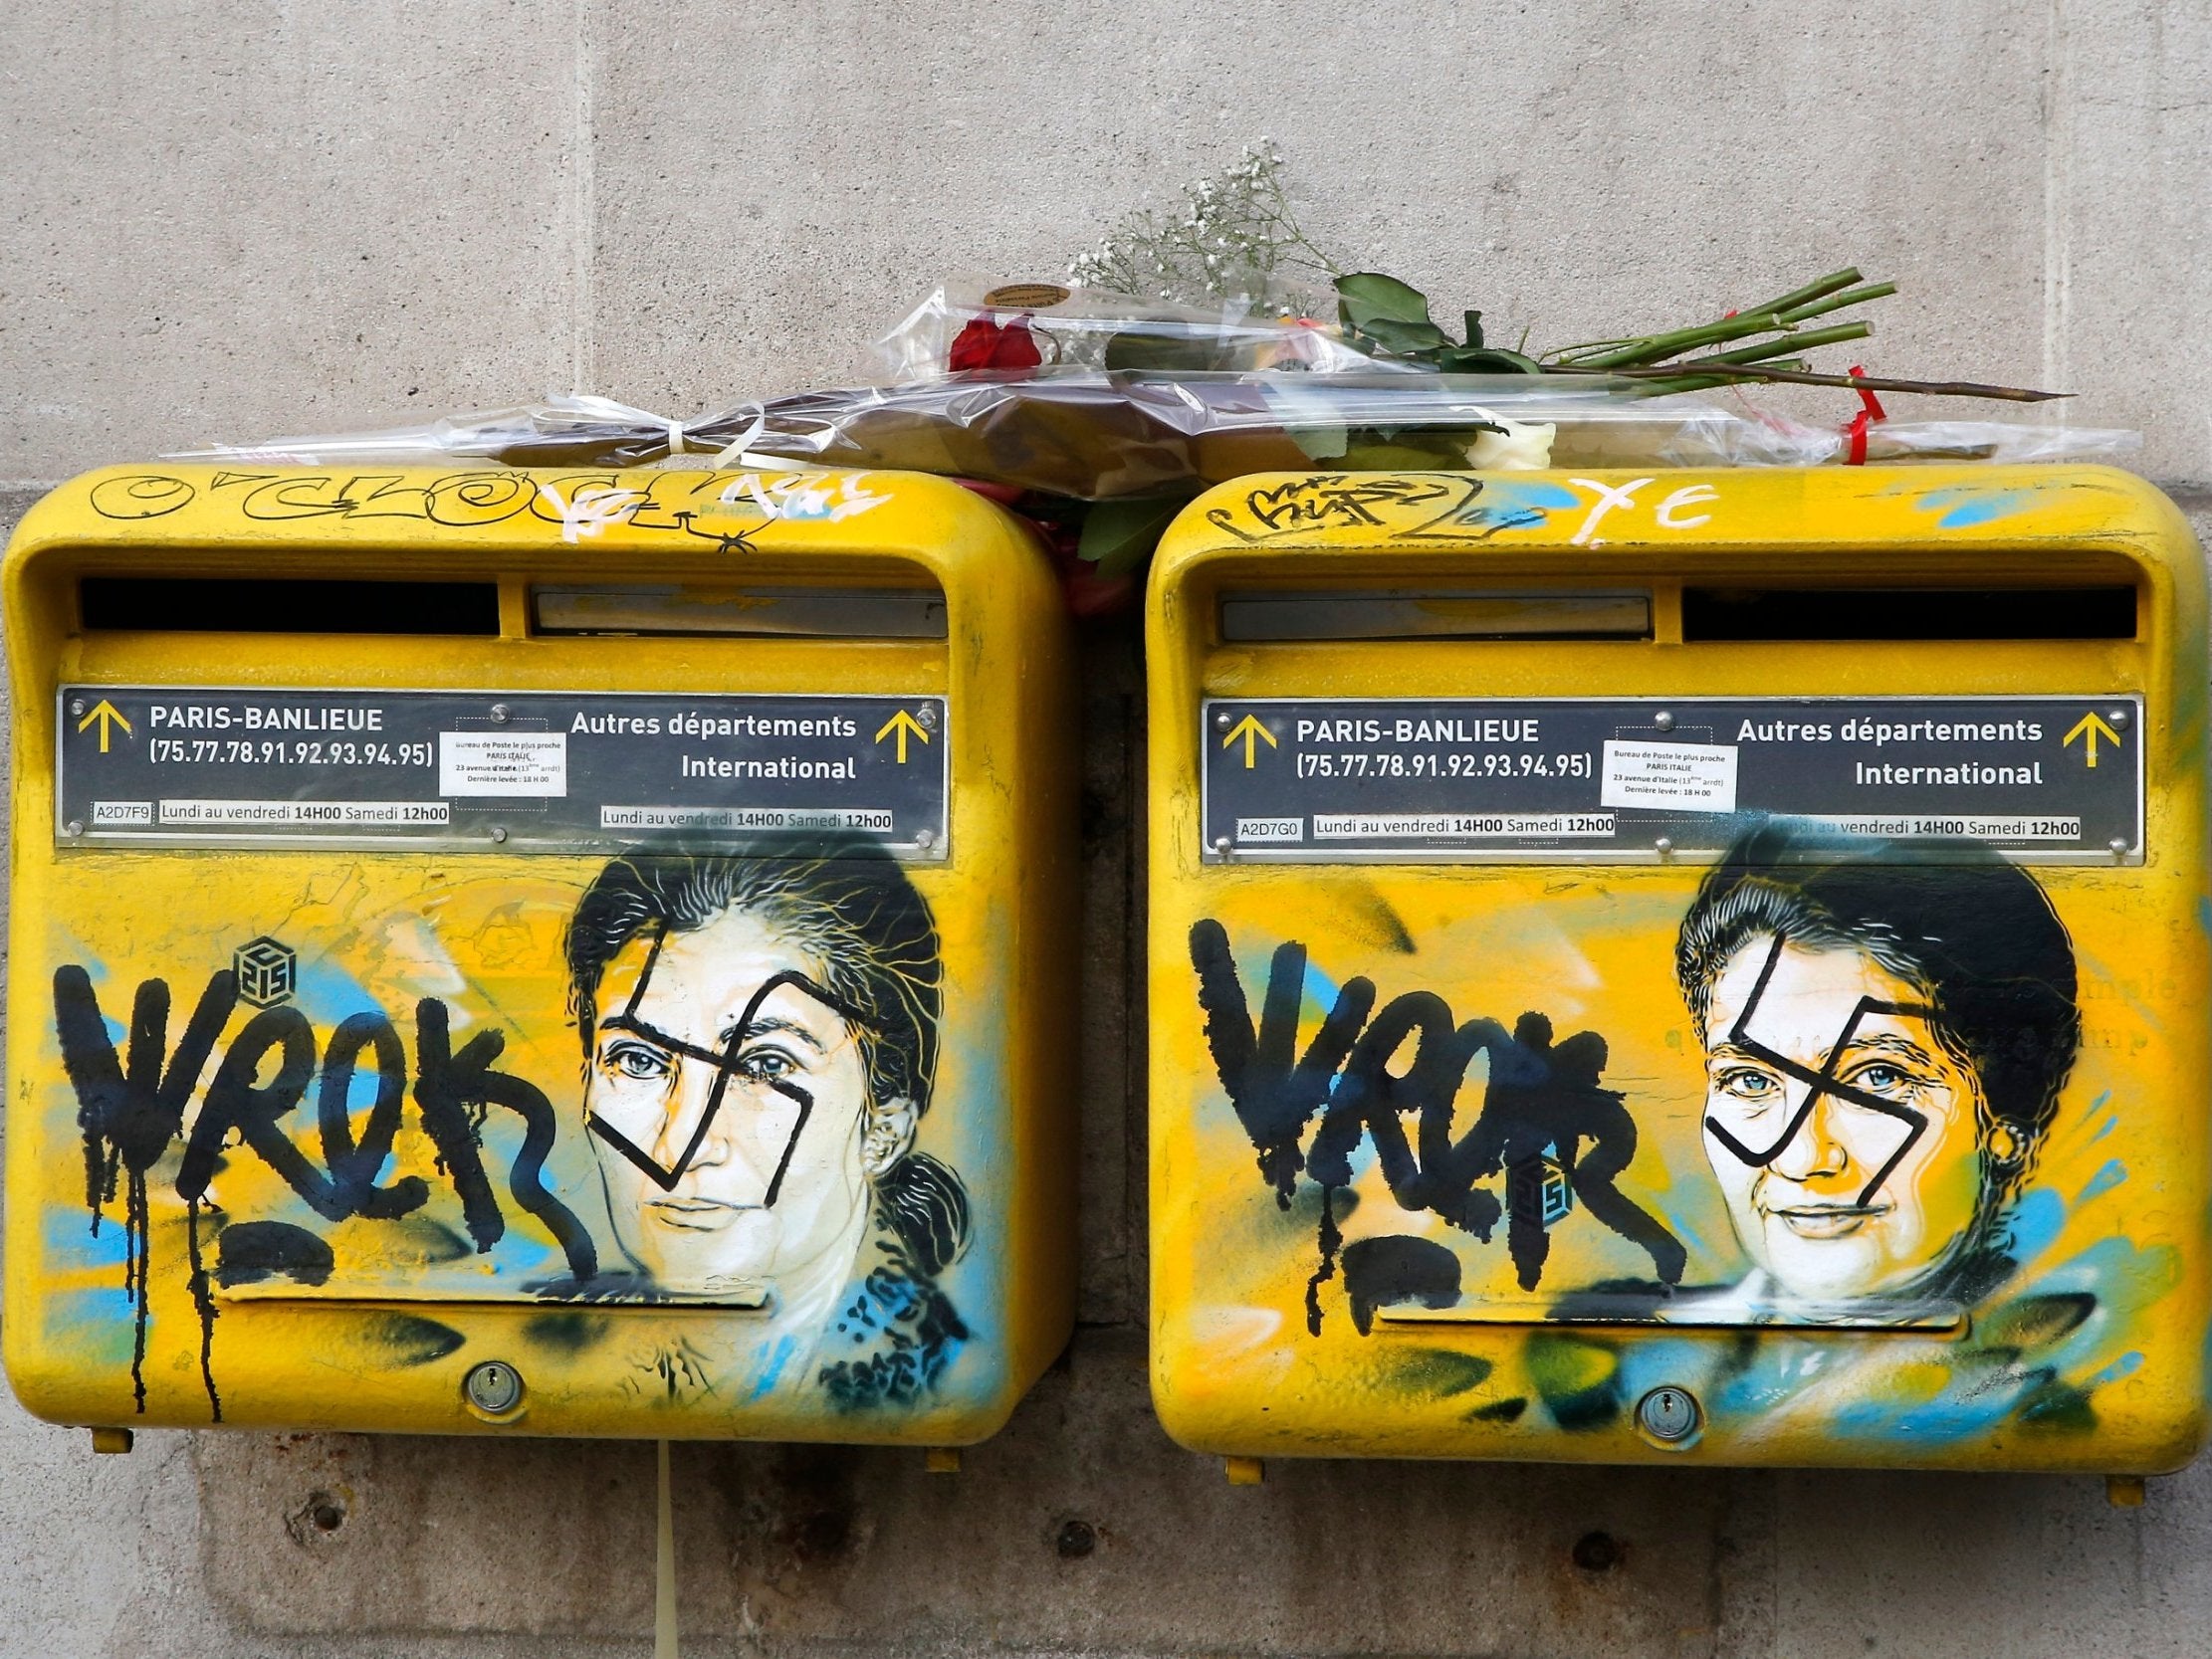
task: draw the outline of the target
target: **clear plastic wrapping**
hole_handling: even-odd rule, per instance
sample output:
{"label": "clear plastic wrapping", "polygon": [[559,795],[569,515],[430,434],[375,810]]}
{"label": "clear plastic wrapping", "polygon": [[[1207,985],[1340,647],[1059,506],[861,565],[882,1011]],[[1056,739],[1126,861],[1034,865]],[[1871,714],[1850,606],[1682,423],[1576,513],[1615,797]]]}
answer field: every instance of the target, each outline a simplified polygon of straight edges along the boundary
{"label": "clear plastic wrapping", "polygon": [[[1308,469],[1826,465],[1848,460],[1853,446],[1842,432],[1746,414],[1699,393],[1653,397],[1605,377],[1467,376],[1382,372],[1173,374],[1064,369],[975,372],[910,383],[795,393],[682,422],[597,397],[565,397],[383,431],[286,438],[171,457],[229,463],[362,465],[471,459],[516,466],[636,466],[675,456],[716,456],[723,464],[915,470],[1084,500],[1170,495],[1257,471]],[[2139,434],[2032,422],[1880,422],[1866,431],[1866,462],[1988,460],[2001,462],[2111,459],[2139,446]]]}
{"label": "clear plastic wrapping", "polygon": [[977,370],[1088,369],[1201,373],[1273,372],[1421,374],[1421,366],[1378,358],[1345,343],[1336,324],[1309,317],[1268,315],[1240,299],[1204,308],[1048,283],[990,285],[968,278],[944,282],[875,344],[864,377],[899,384]]}
{"label": "clear plastic wrapping", "polygon": [[546,465],[637,466],[692,452],[686,424],[599,396],[549,394],[544,402],[468,412],[422,425],[276,438],[245,445],[222,445],[165,455],[169,460],[296,466],[431,464],[450,458],[496,460],[515,467]]}
{"label": "clear plastic wrapping", "polygon": [[1878,420],[1865,430],[1865,456],[1854,461],[1850,431],[1836,427],[1807,427],[1793,421],[1762,417],[1704,434],[1685,459],[1663,454],[1660,459],[1684,467],[1825,467],[1844,464],[1888,467],[1923,460],[1983,460],[2004,465],[2042,460],[2118,460],[2143,447],[2143,434],[2126,427],[2059,427],[2036,420]]}

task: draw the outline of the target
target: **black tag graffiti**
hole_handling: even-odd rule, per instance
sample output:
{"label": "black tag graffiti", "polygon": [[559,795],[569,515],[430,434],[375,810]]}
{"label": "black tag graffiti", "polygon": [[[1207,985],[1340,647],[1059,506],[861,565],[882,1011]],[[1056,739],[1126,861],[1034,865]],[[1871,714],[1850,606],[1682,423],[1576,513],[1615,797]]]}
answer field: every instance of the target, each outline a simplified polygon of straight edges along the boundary
{"label": "black tag graffiti", "polygon": [[[255,1013],[232,1042],[207,1089],[179,1163],[175,1191],[186,1205],[190,1287],[201,1330],[200,1365],[214,1420],[222,1421],[221,1401],[212,1370],[212,1331],[217,1312],[202,1248],[200,1220],[206,1192],[233,1134],[325,1220],[401,1218],[428,1202],[430,1187],[420,1175],[375,1184],[399,1126],[405,1085],[405,1052],[391,1021],[379,1011],[352,1015],[334,1029],[318,1070],[314,1029],[297,1008],[274,1007]],[[142,1414],[150,1263],[147,1173],[181,1134],[187,1105],[239,998],[236,974],[227,969],[212,974],[173,1054],[168,1049],[169,986],[159,978],[137,986],[124,1057],[119,1060],[85,968],[65,964],[54,975],[56,1028],[66,1074],[77,1096],[94,1233],[123,1180],[127,1295],[136,1310],[131,1375],[137,1411]],[[553,1234],[577,1283],[596,1274],[596,1250],[585,1227],[542,1182],[558,1124],[547,1095],[524,1079],[492,1069],[505,1046],[504,1033],[483,1031],[453,1053],[447,1005],[428,997],[418,1003],[414,1101],[443,1172],[462,1201],[464,1226],[481,1254],[504,1237],[506,1222],[481,1156],[485,1115],[496,1104],[524,1120],[524,1141],[507,1173],[508,1193]],[[317,1117],[325,1167],[319,1168],[280,1126],[307,1095],[318,1082]],[[359,1143],[353,1140],[346,1100],[363,1049],[374,1055],[378,1087]],[[256,1252],[281,1256],[272,1235],[255,1239]],[[267,1085],[255,1081],[273,1051],[278,1065]]]}
{"label": "black tag graffiti", "polygon": [[[148,1265],[150,1260],[147,1172],[179,1132],[186,1105],[215,1042],[237,1002],[236,976],[227,969],[213,974],[164,1072],[170,994],[165,980],[141,982],[134,998],[128,1045],[128,1071],[119,1065],[86,970],[72,965],[58,969],[55,981],[57,1028],[66,1073],[77,1096],[88,1179],[87,1198],[96,1237],[106,1203],[112,1200],[119,1171],[125,1186],[125,1291],[136,1310],[131,1369],[136,1411],[143,1414]],[[213,1308],[196,1267],[193,1293],[201,1308],[203,1374],[217,1421],[221,1405],[209,1369]],[[187,1215],[192,1257],[198,1259],[198,1203],[188,1199]]]}
{"label": "black tag graffiti", "polygon": [[[1680,1282],[1686,1250],[1657,1219],[1619,1191],[1615,1181],[1635,1155],[1639,1132],[1619,1093],[1600,1084],[1609,1053],[1603,1036],[1587,1031],[1555,1043],[1551,1022],[1539,1013],[1523,1013],[1510,1034],[1493,1018],[1457,1025],[1443,999],[1426,990],[1400,995],[1373,1016],[1376,987],[1363,976],[1345,981],[1304,1053],[1294,1058],[1308,954],[1301,943],[1287,942],[1275,950],[1256,1030],[1223,927],[1211,919],[1195,925],[1190,939],[1208,1041],[1225,1092],[1254,1146],[1260,1171],[1287,1209],[1301,1169],[1322,1187],[1321,1262],[1307,1289],[1308,1330],[1321,1328],[1320,1287],[1334,1275],[1340,1237],[1334,1213],[1335,1194],[1352,1183],[1351,1157],[1364,1138],[1373,1143],[1386,1185],[1402,1209],[1430,1212],[1487,1242],[1502,1215],[1519,1284],[1534,1291],[1548,1254],[1549,1236],[1540,1207],[1517,1201],[1507,1207],[1480,1182],[1505,1173],[1509,1190],[1518,1190],[1554,1158],[1573,1195],[1598,1221],[1647,1252],[1663,1284]],[[1463,1138],[1452,1138],[1457,1094],[1477,1053],[1489,1060],[1482,1112]],[[1389,1064],[1411,1039],[1415,1055],[1403,1074]],[[1417,1118],[1411,1141],[1404,1118]]]}

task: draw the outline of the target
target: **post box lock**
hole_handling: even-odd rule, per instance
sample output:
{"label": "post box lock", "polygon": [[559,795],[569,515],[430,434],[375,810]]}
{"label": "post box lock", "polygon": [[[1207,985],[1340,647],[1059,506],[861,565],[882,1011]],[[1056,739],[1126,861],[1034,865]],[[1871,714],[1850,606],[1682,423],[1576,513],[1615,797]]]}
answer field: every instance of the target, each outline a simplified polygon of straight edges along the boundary
{"label": "post box lock", "polygon": [[[2052,468],[1738,473],[1654,479],[1311,475],[1245,479],[1191,504],[1162,540],[1149,597],[1153,1385],[1163,1420],[1192,1449],[1225,1456],[1378,1455],[1635,1460],[1695,1449],[1716,1462],[2162,1471],[2201,1442],[2212,1277],[2198,1217],[2212,1200],[2200,1082],[2212,1060],[2206,905],[2206,589],[2202,556],[2170,502],[2117,472]],[[1603,544],[1586,534],[1591,491],[1698,490],[1696,520],[1609,516]]]}
{"label": "post box lock", "polygon": [[1650,1391],[1638,1402],[1637,1417],[1640,1426],[1654,1441],[1672,1446],[1687,1439],[1695,1432],[1702,1416],[1694,1398],[1687,1390],[1669,1385],[1663,1385]]}
{"label": "post box lock", "polygon": [[1074,801],[1071,660],[1058,588],[1025,532],[996,509],[943,481],[878,474],[783,480],[745,474],[179,470],[96,475],[59,489],[22,521],[4,569],[15,743],[5,1283],[7,1372],[32,1410],[74,1422],[801,1439],[954,1447],[992,1433],[1063,1345],[1072,1320],[1066,930]]}
{"label": "post box lock", "polygon": [[471,1405],[488,1416],[505,1416],[520,1406],[524,1391],[522,1377],[514,1367],[502,1361],[486,1361],[471,1367],[464,1380],[465,1393]]}

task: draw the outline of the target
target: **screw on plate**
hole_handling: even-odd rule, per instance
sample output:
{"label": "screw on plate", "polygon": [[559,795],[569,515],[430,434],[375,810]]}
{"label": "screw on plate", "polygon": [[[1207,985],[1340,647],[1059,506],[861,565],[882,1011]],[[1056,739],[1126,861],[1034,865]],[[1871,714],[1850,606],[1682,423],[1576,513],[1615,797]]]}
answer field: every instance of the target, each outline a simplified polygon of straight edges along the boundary
{"label": "screw on plate", "polygon": [[508,705],[502,704],[494,704],[490,711],[490,717],[495,723],[504,724],[511,718],[511,711]]}
{"label": "screw on plate", "polygon": [[1217,728],[1226,729],[1231,724],[1231,717],[1226,711],[1217,713],[1213,720]]}
{"label": "screw on plate", "polygon": [[74,717],[80,717],[84,715],[86,707],[82,699],[73,699],[69,704],[69,714]]}
{"label": "screw on plate", "polygon": [[1215,838],[1212,844],[1214,852],[1225,857],[1231,852],[1232,843],[1230,837],[1223,835]]}
{"label": "screw on plate", "polygon": [[1637,1405],[1637,1418],[1640,1425],[1653,1439],[1669,1444],[1684,1440],[1695,1430],[1700,1419],[1698,1404],[1688,1390],[1674,1385],[1661,1385],[1645,1394]]}
{"label": "screw on plate", "polygon": [[72,838],[81,837],[84,832],[84,826],[82,822],[77,820],[71,820],[65,826],[65,834]]}
{"label": "screw on plate", "polygon": [[504,843],[508,838],[509,831],[503,826],[494,825],[489,828],[490,839],[495,843]]}
{"label": "screw on plate", "polygon": [[2107,723],[2116,728],[2125,728],[2129,724],[2131,717],[2130,709],[2124,707],[2115,707],[2107,712]]}
{"label": "screw on plate", "polygon": [[466,1397],[477,1409],[491,1415],[501,1415],[511,1411],[520,1403],[523,1393],[523,1382],[518,1371],[506,1362],[494,1360],[480,1363],[467,1372],[464,1383]]}
{"label": "screw on plate", "polygon": [[1675,716],[1669,711],[1661,710],[1655,715],[1653,723],[1656,727],[1662,732],[1671,730],[1675,723]]}
{"label": "screw on plate", "polygon": [[1654,843],[1654,850],[1662,857],[1670,854],[1673,848],[1673,844],[1669,836],[1659,836]]}
{"label": "screw on plate", "polygon": [[914,838],[914,843],[917,848],[926,851],[932,848],[935,844],[937,839],[934,831],[928,828],[924,828],[917,831]]}
{"label": "screw on plate", "polygon": [[2123,838],[2114,837],[2108,843],[2108,849],[2115,858],[2124,858],[2129,850],[2129,843]]}
{"label": "screw on plate", "polygon": [[935,705],[924,705],[918,712],[917,719],[919,724],[926,728],[933,728],[938,725],[939,717]]}

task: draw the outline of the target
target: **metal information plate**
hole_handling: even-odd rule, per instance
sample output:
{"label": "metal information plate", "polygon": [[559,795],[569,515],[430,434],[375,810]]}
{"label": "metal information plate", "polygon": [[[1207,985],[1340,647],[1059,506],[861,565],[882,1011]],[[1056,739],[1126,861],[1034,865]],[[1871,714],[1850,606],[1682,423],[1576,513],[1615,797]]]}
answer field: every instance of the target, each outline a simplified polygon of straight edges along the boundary
{"label": "metal information plate", "polygon": [[2038,863],[2137,862],[2143,849],[2140,698],[2031,698],[1553,700],[1208,700],[1202,705],[1205,857],[1318,862],[1535,859],[1579,863],[1719,853],[1751,814],[1785,814],[1824,820],[1842,832],[1880,840],[1976,839]]}
{"label": "metal information plate", "polygon": [[60,691],[56,832],[63,845],[338,845],[584,852],[661,839],[706,846],[828,832],[855,835],[915,856],[941,858],[947,851],[948,711],[943,697],[448,692],[69,686]]}

